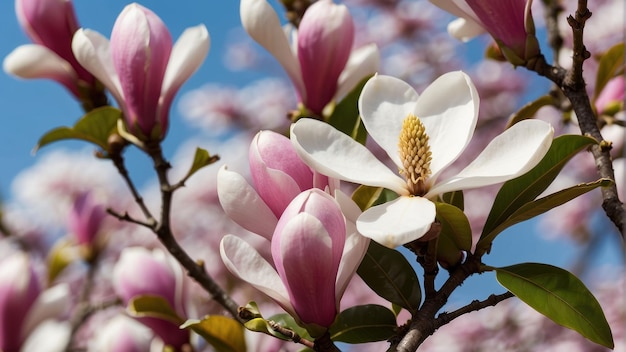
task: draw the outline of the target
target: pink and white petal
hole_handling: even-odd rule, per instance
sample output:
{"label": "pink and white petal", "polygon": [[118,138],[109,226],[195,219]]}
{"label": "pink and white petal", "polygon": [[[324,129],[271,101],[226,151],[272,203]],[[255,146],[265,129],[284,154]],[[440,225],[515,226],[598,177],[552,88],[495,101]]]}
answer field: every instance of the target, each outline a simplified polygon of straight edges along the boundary
{"label": "pink and white petal", "polygon": [[278,16],[269,3],[265,0],[242,0],[240,7],[240,15],[243,27],[250,36],[272,54],[276,58],[286,71],[300,95],[302,100],[306,99],[306,93],[303,82],[299,63],[283,31]]}
{"label": "pink and white petal", "polygon": [[161,105],[161,109],[168,109],[174,96],[181,86],[201,65],[209,52],[210,44],[210,37],[205,25],[199,25],[185,30],[173,46],[164,77],[161,92],[161,96],[164,101]]}
{"label": "pink and white petal", "polygon": [[467,42],[475,37],[486,33],[485,28],[479,23],[469,18],[459,18],[449,23],[447,29],[448,33],[455,38],[462,41]]}
{"label": "pink and white petal", "polygon": [[280,306],[293,316],[296,316],[295,311],[289,300],[287,289],[278,275],[275,269],[251,246],[246,242],[238,237],[229,234],[224,237],[220,243],[220,251],[221,257],[226,267],[232,274],[245,281],[251,284],[257,289],[276,301]]}
{"label": "pink and white petal", "polygon": [[360,114],[365,127],[374,140],[383,148],[394,163],[400,167],[402,166],[399,159],[398,146],[399,138],[402,127],[403,121],[409,114],[414,112],[415,106],[419,96],[417,92],[407,83],[395,77],[380,75],[376,75],[369,80],[364,86],[358,101],[358,105]]}
{"label": "pink and white petal", "polygon": [[338,272],[336,283],[336,297],[342,297],[348,284],[354,273],[357,269],[367,250],[370,239],[361,235],[357,230],[356,225],[356,221],[361,214],[361,210],[351,198],[339,190],[337,190],[335,196],[346,219],[346,239],[343,253]]}
{"label": "pink and white petal", "polygon": [[444,10],[452,14],[457,17],[464,18],[468,17],[473,16],[473,12],[469,6],[467,5],[465,0],[430,0],[431,3]]}
{"label": "pink and white petal", "polygon": [[218,170],[217,181],[217,189],[219,201],[227,215],[240,226],[265,238],[270,241],[278,220],[271,210],[260,197],[253,187],[238,173],[227,170],[227,166],[223,166]]}
{"label": "pink and white petal", "polygon": [[425,126],[428,135],[432,159],[430,166],[432,174],[431,179],[435,179],[441,170],[456,160],[469,143],[474,132],[478,117],[479,99],[476,89],[468,76],[459,70],[442,75],[426,88],[415,105],[415,113]]}
{"label": "pink and white petal", "polygon": [[534,167],[545,155],[550,147],[553,137],[554,131],[551,125],[541,120],[525,120],[519,122],[492,140],[479,156],[463,170],[455,176],[434,186],[424,197],[433,197],[437,195],[456,190],[475,188],[494,184],[506,181],[522,175]]}
{"label": "pink and white petal", "polygon": [[66,284],[58,284],[42,292],[37,298],[28,312],[25,318],[22,329],[22,337],[25,338],[33,331],[38,324],[45,320],[60,317],[67,312],[70,307],[70,287]]}
{"label": "pink and white petal", "polygon": [[18,47],[5,57],[3,64],[4,71],[8,73],[19,77],[28,79],[39,78],[47,78],[55,80],[67,87],[72,91],[76,91],[76,82],[77,76],[71,64],[46,47],[35,44],[26,44]]}
{"label": "pink and white petal", "polygon": [[359,218],[356,224],[359,231],[362,235],[371,239],[389,248],[394,248],[418,239],[427,233],[435,219],[436,212],[434,203],[425,198],[419,197],[400,197],[392,201],[367,209]]}
{"label": "pink and white petal", "polygon": [[[108,39],[97,32],[87,29],[79,29],[75,34],[72,43],[72,50],[77,60],[83,67],[97,78],[111,93],[119,104],[123,104],[124,102],[119,76],[115,70],[110,50],[110,44]],[[119,106],[123,109],[125,107]]]}
{"label": "pink and white petal", "polygon": [[394,173],[380,161],[365,147],[326,123],[313,119],[303,118],[291,126],[291,139],[298,154],[309,166],[327,176],[366,185],[387,188],[399,194],[404,195],[408,194],[405,181]]}
{"label": "pink and white petal", "polygon": [[258,193],[265,203],[273,212],[276,218],[280,217],[289,204],[296,196],[302,192],[299,186],[291,176],[280,170],[266,168],[262,172],[257,169],[257,173],[253,175],[254,183]]}
{"label": "pink and white petal", "polygon": [[353,90],[358,83],[366,77],[374,74],[378,71],[380,64],[380,53],[376,44],[372,43],[353,50],[339,78],[337,91],[334,99],[339,100],[346,96],[349,92]]}
{"label": "pink and white petal", "polygon": [[29,352],[33,351],[42,352],[56,352],[65,350],[71,337],[71,327],[69,321],[60,322],[53,320],[47,320],[40,323],[34,331],[28,337],[20,349],[21,352]]}

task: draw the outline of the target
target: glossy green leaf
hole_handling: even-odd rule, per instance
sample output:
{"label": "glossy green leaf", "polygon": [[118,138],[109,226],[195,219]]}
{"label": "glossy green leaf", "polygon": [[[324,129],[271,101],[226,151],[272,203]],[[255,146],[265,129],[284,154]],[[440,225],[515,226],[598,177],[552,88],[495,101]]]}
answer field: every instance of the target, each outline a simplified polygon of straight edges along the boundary
{"label": "glossy green leaf", "polygon": [[166,299],[160,296],[152,295],[140,295],[132,298],[128,304],[127,310],[130,315],[134,317],[151,317],[158,318],[169,321],[177,325],[181,325],[184,321],[174,310]]}
{"label": "glossy green leaf", "polygon": [[519,122],[523,120],[534,118],[538,110],[545,106],[552,105],[554,102],[554,98],[549,94],[540,97],[534,101],[530,102],[525,105],[519,110],[510,116],[509,120],[506,126],[507,129]]}
{"label": "glossy green leaf", "polygon": [[353,193],[352,198],[359,207],[363,211],[373,206],[385,203],[394,199],[398,197],[396,193],[385,188],[368,186],[364,185],[360,185]]}
{"label": "glossy green leaf", "polygon": [[181,182],[182,184],[188,179],[196,172],[202,168],[212,164],[219,160],[219,156],[215,155],[211,155],[208,151],[198,147],[195,152],[194,159],[192,165],[187,173]]}
{"label": "glossy green leaf", "polygon": [[[492,240],[501,232],[507,228],[516,224],[544,213],[569,201],[594,189],[610,185],[612,181],[608,179],[601,179],[594,182],[579,184],[562,190],[528,203],[518,209],[506,220],[494,229],[486,236],[484,237],[484,241]],[[482,243],[479,240],[479,245]]]}
{"label": "glossy green leaf", "polygon": [[201,336],[215,348],[219,352],[246,352],[246,346],[243,326],[235,320],[228,317],[215,315],[205,317],[201,320],[189,320],[182,324],[180,328],[187,328],[192,330]]}
{"label": "glossy green leaf", "polygon": [[39,140],[33,152],[37,151],[42,147],[57,141],[69,139],[74,139],[86,141],[94,144],[98,146],[103,150],[107,150],[109,136],[117,130],[117,122],[122,116],[121,110],[107,106],[90,111],[85,115],[72,127],[62,127],[51,130],[42,136]]}
{"label": "glossy green leaf", "polygon": [[329,328],[332,341],[345,342],[354,344],[388,340],[393,335],[397,327],[395,314],[387,308],[379,305],[372,304],[352,307],[347,309],[340,313],[330,329]]}
{"label": "glossy green leaf", "polygon": [[554,139],[550,148],[542,160],[530,171],[519,177],[504,183],[497,195],[486,222],[477,247],[477,253],[482,254],[488,249],[495,235],[491,233],[516,211],[525,204],[532,201],[550,185],[565,165],[575,154],[597,142],[592,138],[579,135],[563,135]]}
{"label": "glossy green leaf", "polygon": [[604,53],[600,59],[596,79],[594,99],[594,102],[609,80],[622,73],[624,68],[624,43],[622,42],[614,46]]}
{"label": "glossy green leaf", "polygon": [[502,268],[495,268],[497,281],[528,305],[558,324],[576,331],[588,339],[607,348],[614,348],[614,343],[610,328],[600,305],[593,295],[577,277],[563,269],[549,265],[534,263],[525,263]]}
{"label": "glossy green leaf", "polygon": [[416,312],[419,307],[421,300],[421,291],[418,279],[412,267],[405,257],[399,252],[395,250],[387,248],[371,240],[368,249],[357,271],[359,275],[370,288],[383,298],[406,309],[412,313]]}
{"label": "glossy green leaf", "polygon": [[460,210],[464,210],[464,199],[463,192],[460,190],[456,191],[450,192],[444,194],[440,196],[442,202],[452,205],[460,209]]}
{"label": "glossy green leaf", "polygon": [[346,96],[343,100],[336,105],[331,115],[328,119],[328,123],[340,131],[348,135],[358,142],[364,145],[366,141],[367,135],[365,128],[360,119],[358,108],[358,101],[362,88],[370,77],[366,77],[349,93]]}
{"label": "glossy green leaf", "polygon": [[458,208],[449,204],[439,202],[435,202],[437,215],[436,218],[441,227],[440,234],[437,239],[437,260],[442,267],[449,269],[453,267],[463,259],[462,251],[470,251],[472,243],[472,231],[468,220],[465,214]]}

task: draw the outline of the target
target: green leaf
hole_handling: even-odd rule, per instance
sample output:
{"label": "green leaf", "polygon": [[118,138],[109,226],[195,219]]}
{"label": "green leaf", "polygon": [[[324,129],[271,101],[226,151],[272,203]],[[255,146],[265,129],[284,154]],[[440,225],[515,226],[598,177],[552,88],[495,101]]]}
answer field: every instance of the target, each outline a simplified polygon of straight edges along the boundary
{"label": "green leaf", "polygon": [[488,249],[495,235],[491,234],[493,230],[505,221],[518,209],[527,203],[532,201],[548,187],[556,177],[567,162],[576,154],[585,148],[597,142],[592,138],[579,135],[563,135],[554,139],[550,148],[542,160],[531,170],[525,174],[512,180],[506,181],[499,191],[484,226],[481,238],[478,243],[476,253],[481,255]]}
{"label": "green leaf", "polygon": [[76,260],[80,258],[77,247],[73,246],[71,242],[62,238],[56,242],[47,255],[48,283],[51,284],[59,274],[61,274],[64,269]]}
{"label": "green leaf", "polygon": [[435,202],[436,208],[436,218],[441,226],[441,231],[437,241],[437,261],[445,268],[449,268],[457,264],[462,259],[460,251],[470,251],[472,243],[472,233],[469,221],[464,213],[458,208],[449,204],[439,202]]}
{"label": "green leaf", "polygon": [[576,331],[586,338],[598,344],[612,349],[614,345],[612,334],[601,307],[593,295],[577,277],[563,269],[545,264],[531,263],[525,263],[502,268],[495,268],[497,281],[528,305],[558,324]]}
{"label": "green leaf", "polygon": [[[605,187],[610,185],[612,181],[608,179],[600,179],[594,182],[579,184],[562,190],[528,203],[518,209],[508,218],[493,230],[485,237],[485,241],[492,240],[501,232],[507,228],[546,212],[567,202],[598,187]],[[479,245],[483,239],[481,238]]]}
{"label": "green leaf", "polygon": [[624,66],[624,43],[623,42],[614,46],[604,53],[600,59],[597,73],[595,89],[593,101],[595,101],[608,82],[609,80],[623,72]]}
{"label": "green leaf", "polygon": [[212,164],[219,160],[219,156],[215,155],[212,155],[207,151],[201,148],[197,147],[195,152],[194,159],[192,165],[189,170],[185,176],[181,181],[182,184],[188,179],[196,172],[202,168]]}
{"label": "green leaf", "polygon": [[392,303],[402,307],[412,313],[416,312],[419,307],[421,300],[421,291],[418,279],[412,267],[403,255],[399,252],[395,250],[387,248],[371,240],[368,249],[357,271],[359,275],[371,289],[375,291],[378,295]]}
{"label": "green leaf", "polygon": [[35,147],[33,152],[37,151],[42,147],[57,141],[69,139],[74,139],[83,140],[94,144],[98,146],[103,150],[108,150],[108,142],[109,136],[117,131],[117,122],[122,116],[122,112],[114,107],[107,106],[92,110],[85,115],[72,127],[62,127],[51,130],[42,136]]}
{"label": "green leaf", "polygon": [[515,124],[520,121],[533,118],[536,114],[539,109],[545,106],[552,105],[554,102],[554,98],[550,95],[544,95],[533,101],[525,105],[519,110],[515,113],[511,115],[507,123],[506,130]]}
{"label": "green leaf", "polygon": [[[255,314],[256,317],[246,322],[244,325],[248,330],[267,334],[276,337],[280,339],[290,341],[291,337],[283,334],[273,329],[270,321],[279,325],[290,329],[297,333],[301,337],[312,341],[313,340],[306,329],[300,327],[290,315],[284,313],[275,315],[266,320],[259,314]],[[252,302],[256,308],[256,303]]]}
{"label": "green leaf", "polygon": [[367,137],[367,133],[364,126],[361,121],[358,109],[358,101],[362,88],[371,76],[365,78],[358,84],[355,87],[342,101],[337,104],[331,115],[328,119],[328,123],[333,127],[351,137],[358,142],[364,145]]}
{"label": "green leaf", "polygon": [[446,193],[440,196],[442,202],[452,205],[460,209],[460,210],[464,210],[464,199],[463,192],[460,190],[456,191],[454,191]]}
{"label": "green leaf", "polygon": [[134,317],[150,317],[163,319],[177,325],[181,325],[184,321],[174,310],[166,299],[160,296],[152,295],[142,295],[133,297],[128,304],[127,310],[130,315]]}
{"label": "green leaf", "polygon": [[329,330],[333,341],[345,342],[354,344],[387,340],[393,335],[397,327],[395,314],[387,308],[379,305],[370,304],[352,307],[341,312]]}
{"label": "green leaf", "polygon": [[211,316],[206,316],[201,320],[189,320],[182,324],[180,328],[189,328],[201,336],[215,348],[219,352],[246,352],[246,346],[243,326],[235,320],[224,316],[213,315]]}
{"label": "green leaf", "polygon": [[293,317],[286,313],[278,314],[271,316],[268,320],[274,322],[283,327],[288,328],[298,334],[302,338],[312,341],[315,340],[311,336],[306,329],[298,325]]}
{"label": "green leaf", "polygon": [[352,198],[362,211],[364,211],[369,208],[376,205],[382,204],[397,198],[398,197],[396,193],[385,188],[368,186],[364,185],[360,185],[353,193]]}

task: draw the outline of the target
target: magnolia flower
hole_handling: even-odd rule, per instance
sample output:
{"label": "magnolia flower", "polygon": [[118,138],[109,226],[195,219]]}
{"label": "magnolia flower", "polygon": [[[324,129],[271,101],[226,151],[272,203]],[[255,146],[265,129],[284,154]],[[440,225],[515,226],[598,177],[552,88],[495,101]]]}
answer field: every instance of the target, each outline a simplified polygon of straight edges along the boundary
{"label": "magnolia flower", "polygon": [[102,328],[97,330],[94,339],[90,341],[89,350],[99,352],[131,352],[152,351],[150,349],[154,335],[151,330],[132,319],[124,315],[118,315],[106,323]]}
{"label": "magnolia flower", "polygon": [[[289,203],[301,192],[316,187],[322,189],[334,181],[312,171],[298,156],[287,137],[271,131],[260,131],[254,138],[250,145],[249,156],[250,169],[254,186],[250,185],[242,175],[228,170],[225,165],[218,171],[217,186],[219,200],[226,214],[234,221],[249,231],[256,233],[270,240],[280,217]],[[337,185],[329,185],[333,191]]]}
{"label": "magnolia flower", "polygon": [[[183,281],[184,277],[180,265],[162,251],[157,249],[150,251],[142,247],[131,247],[123,250],[120,258],[113,269],[113,286],[116,293],[126,306],[134,297],[145,295],[155,295],[164,298],[181,317],[185,317],[185,289]],[[175,324],[167,320],[150,317],[137,318],[142,323],[150,328],[162,339],[165,344],[173,347],[177,350],[184,345],[189,343],[190,333],[186,330],[182,330]]]}
{"label": "magnolia flower", "polygon": [[506,58],[515,65],[523,65],[527,60],[539,55],[540,50],[538,42],[535,36],[535,30],[531,12],[532,0],[429,0],[435,5],[460,18],[449,24],[448,30],[451,35],[461,40],[466,41],[478,35],[488,32],[495,39]]}
{"label": "magnolia flower", "polygon": [[595,107],[599,113],[604,113],[614,111],[614,112],[622,110],[623,108],[625,93],[625,80],[623,75],[621,75],[610,79],[595,100]]}
{"label": "magnolia flower", "polygon": [[251,284],[274,300],[300,323],[308,329],[312,336],[317,337],[324,333],[333,322],[338,312],[339,303],[349,280],[356,270],[367,248],[362,246],[363,241],[358,240],[359,234],[355,232],[345,232],[349,229],[338,204],[332,196],[318,189],[310,189],[297,196],[285,210],[279,220],[271,240],[272,255],[274,268],[251,246],[243,240],[233,235],[227,235],[221,241],[220,252],[225,265],[234,275]]}
{"label": "magnolia flower", "polygon": [[[47,324],[48,320],[64,313],[69,305],[69,288],[65,285],[58,285],[43,291],[35,274],[34,269],[27,255],[20,253],[16,253],[0,262],[0,318],[0,350],[7,352],[28,351],[25,347],[29,345],[30,351],[60,351],[64,349],[69,337],[70,329],[69,325],[60,323]],[[41,339],[42,335],[46,337],[45,341]],[[54,333],[50,333],[53,329]]]}
{"label": "magnolia flower", "polygon": [[3,68],[6,72],[22,78],[48,78],[56,81],[63,85],[77,98],[81,98],[81,88],[93,87],[95,83],[94,76],[83,68],[77,61],[72,52],[71,44],[73,35],[79,28],[72,2],[68,0],[16,0],[15,4],[18,21],[33,43],[20,46],[8,55],[3,62]]}
{"label": "magnolia flower", "polygon": [[361,79],[376,72],[379,62],[378,50],[375,45],[370,45],[351,51],[354,38],[354,23],[345,5],[336,5],[330,0],[320,0],[311,5],[305,13],[297,31],[296,48],[294,52],[285,33],[281,27],[278,16],[266,0],[241,0],[240,13],[243,26],[250,36],[272,54],[284,68],[295,86],[300,101],[305,108],[320,116],[325,106],[334,99],[340,98],[350,91]]}
{"label": "magnolia flower", "polygon": [[125,7],[115,23],[110,42],[99,33],[86,29],[79,29],[73,39],[72,47],[78,61],[104,84],[117,101],[124,114],[127,129],[132,134],[142,140],[162,140],[166,134],[168,126],[169,109],[175,95],[181,86],[198,68],[208,53],[209,45],[209,35],[204,25],[188,28],[173,46],[171,36],[167,28],[158,16],[143,6],[134,3]]}
{"label": "magnolia flower", "polygon": [[525,173],[538,163],[548,150],[553,134],[552,126],[542,121],[534,120],[522,121],[495,138],[476,159],[456,175],[442,181],[438,179],[444,169],[457,159],[472,137],[477,121],[479,100],[475,87],[467,75],[459,71],[446,74],[437,79],[419,96],[407,83],[392,77],[378,75],[369,80],[364,87],[358,103],[363,123],[372,137],[385,151],[400,170],[401,178],[378,160],[363,146],[325,123],[309,119],[303,119],[294,124],[291,131],[292,141],[300,157],[314,169],[331,177],[371,186],[388,188],[399,195],[398,199],[367,209],[355,222],[360,233],[390,248],[421,238],[430,228],[435,219],[435,201],[438,195],[452,191],[485,186],[509,180]]}
{"label": "magnolia flower", "polygon": [[96,236],[99,232],[102,223],[105,218],[106,214],[103,204],[97,204],[90,192],[85,192],[76,197],[71,210],[68,221],[68,227],[78,244],[91,246],[95,244]]}

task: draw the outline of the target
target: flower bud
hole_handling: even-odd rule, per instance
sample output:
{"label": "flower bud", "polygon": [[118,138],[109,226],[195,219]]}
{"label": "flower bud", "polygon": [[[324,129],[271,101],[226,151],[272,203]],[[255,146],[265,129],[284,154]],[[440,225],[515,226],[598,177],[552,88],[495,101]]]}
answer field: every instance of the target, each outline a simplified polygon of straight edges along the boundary
{"label": "flower bud", "polygon": [[70,213],[68,221],[68,225],[69,229],[79,244],[84,245],[92,246],[96,237],[100,230],[101,225],[106,215],[103,205],[95,203],[95,201],[90,193],[81,193],[75,200]]}

